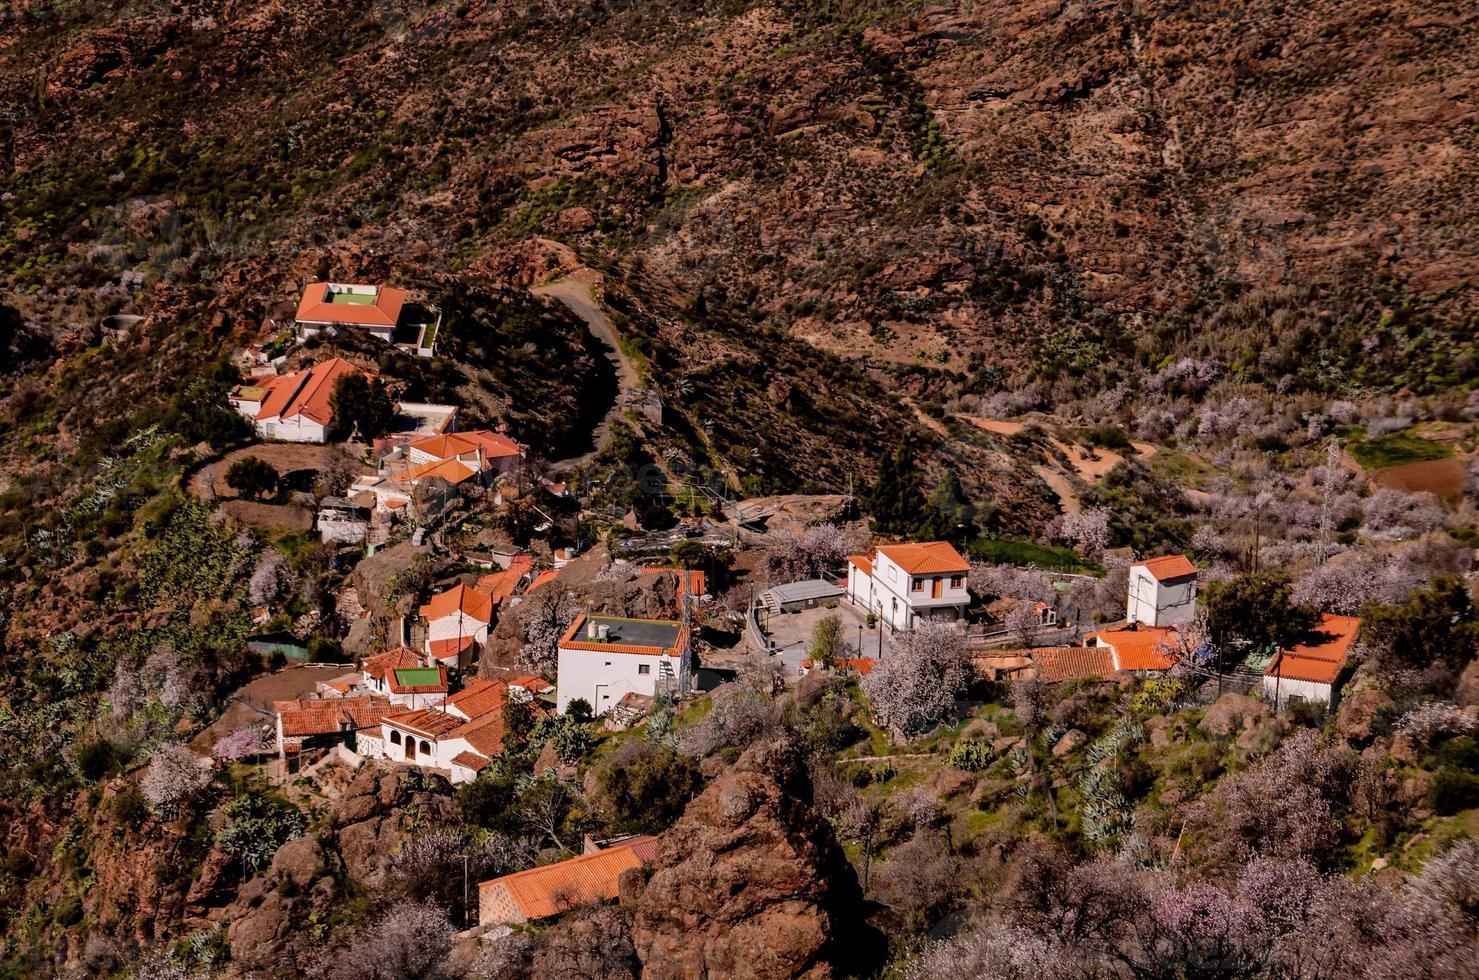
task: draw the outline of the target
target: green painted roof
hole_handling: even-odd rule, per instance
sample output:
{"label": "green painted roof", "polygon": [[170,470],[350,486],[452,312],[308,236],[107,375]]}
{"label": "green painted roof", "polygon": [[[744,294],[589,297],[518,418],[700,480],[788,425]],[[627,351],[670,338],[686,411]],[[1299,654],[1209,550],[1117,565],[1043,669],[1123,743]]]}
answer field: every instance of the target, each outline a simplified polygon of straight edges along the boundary
{"label": "green painted roof", "polygon": [[418,686],[435,686],[441,683],[440,671],[435,668],[408,668],[395,670],[396,685],[405,687]]}

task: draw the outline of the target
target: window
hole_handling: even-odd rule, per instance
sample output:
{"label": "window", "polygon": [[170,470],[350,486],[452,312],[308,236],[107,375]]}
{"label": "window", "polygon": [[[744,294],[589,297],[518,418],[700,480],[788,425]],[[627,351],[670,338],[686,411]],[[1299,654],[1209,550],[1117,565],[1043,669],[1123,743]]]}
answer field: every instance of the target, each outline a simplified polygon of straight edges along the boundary
{"label": "window", "polygon": [[430,754],[431,749],[428,743],[424,739],[420,743],[420,749],[421,753],[426,754]]}
{"label": "window", "polygon": [[392,744],[399,745],[401,744],[401,736],[398,730],[391,730],[390,740]]}
{"label": "window", "polygon": [[649,664],[638,664],[638,674],[643,675],[650,674],[651,669]]}
{"label": "window", "polygon": [[923,590],[923,579],[919,578],[914,578],[912,582],[912,591],[919,592]]}
{"label": "window", "polygon": [[950,580],[950,587],[953,589],[958,589],[962,587],[964,583],[964,576],[958,575],[953,575]]}

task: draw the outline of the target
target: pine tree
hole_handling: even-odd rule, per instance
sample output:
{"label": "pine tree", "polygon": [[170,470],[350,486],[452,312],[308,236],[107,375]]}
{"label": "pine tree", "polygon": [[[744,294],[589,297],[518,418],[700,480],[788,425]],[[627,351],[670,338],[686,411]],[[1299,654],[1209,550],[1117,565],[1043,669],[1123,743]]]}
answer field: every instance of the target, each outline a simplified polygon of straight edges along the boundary
{"label": "pine tree", "polygon": [[930,495],[915,532],[922,538],[950,540],[961,540],[971,536],[974,530],[975,509],[966,496],[963,488],[953,472],[947,471]]}
{"label": "pine tree", "polygon": [[902,440],[893,453],[884,455],[880,460],[877,477],[868,498],[869,509],[873,517],[875,530],[888,534],[904,534],[914,529],[921,511],[921,494],[920,477],[911,444]]}

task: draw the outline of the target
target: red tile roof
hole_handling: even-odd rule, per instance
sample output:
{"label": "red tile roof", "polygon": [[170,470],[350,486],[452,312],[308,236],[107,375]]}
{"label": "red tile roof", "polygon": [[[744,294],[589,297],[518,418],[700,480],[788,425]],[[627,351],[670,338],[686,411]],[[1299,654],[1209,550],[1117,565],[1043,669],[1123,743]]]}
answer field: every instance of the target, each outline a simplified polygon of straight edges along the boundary
{"label": "red tile roof", "polygon": [[502,752],[505,724],[502,712],[495,712],[460,725],[449,737],[465,739],[472,748],[483,755],[491,757]]}
{"label": "red tile roof", "polygon": [[532,570],[533,558],[528,555],[516,555],[511,558],[508,568],[480,577],[475,588],[490,595],[496,607],[514,595],[523,579]]}
{"label": "red tile roof", "polygon": [[1265,675],[1328,684],[1333,684],[1344,667],[1360,628],[1360,618],[1326,613],[1312,632],[1310,642],[1298,644],[1280,652],[1265,670]]}
{"label": "red tile roof", "polygon": [[1115,653],[1119,670],[1126,671],[1148,670],[1167,670],[1176,663],[1178,658],[1174,645],[1177,639],[1175,627],[1154,627],[1138,624],[1133,628],[1102,630],[1085,638],[1113,648]]}
{"label": "red tile roof", "polygon": [[391,672],[397,669],[411,668],[423,666],[423,657],[406,647],[400,646],[389,651],[374,655],[362,661],[361,668],[363,673],[371,677],[384,678]]}
{"label": "red tile roof", "polygon": [[870,556],[862,555],[849,556],[847,560],[849,564],[856,566],[863,574],[871,577],[873,573],[873,564]]}
{"label": "red tile roof", "polygon": [[526,674],[507,678],[508,687],[518,687],[531,692],[538,693],[554,690],[556,685],[541,677]]}
{"label": "red tile roof", "polygon": [[472,430],[472,431],[444,434],[427,437],[410,443],[408,447],[441,459],[447,459],[480,451],[486,460],[521,456],[523,447],[507,435],[486,430]]}
{"label": "red tile roof", "polygon": [[405,290],[392,287],[362,287],[376,290],[373,303],[330,303],[330,285],[337,285],[324,282],[314,282],[306,286],[296,314],[296,321],[311,323],[346,324],[377,327],[394,327],[398,323],[406,296]]}
{"label": "red tile roof", "polygon": [[458,754],[450,761],[455,765],[470,769],[476,772],[487,766],[492,760],[488,758],[471,751],[465,751]]}
{"label": "red tile roof", "polygon": [[475,720],[491,712],[500,712],[507,700],[508,684],[502,680],[490,679],[479,679],[471,682],[461,691],[448,698],[444,703],[447,708],[455,708],[471,719]]}
{"label": "red tile roof", "polygon": [[446,737],[464,725],[464,720],[437,708],[427,708],[410,711],[402,711],[386,716],[382,721],[387,725],[430,738],[439,739]]}
{"label": "red tile roof", "polygon": [[575,906],[618,897],[618,879],[624,871],[655,860],[658,848],[656,838],[642,835],[608,848],[568,860],[526,870],[481,883],[479,889],[502,889],[528,921],[537,920],[559,914]]}
{"label": "red tile roof", "polygon": [[888,557],[907,573],[912,575],[962,573],[969,571],[969,563],[949,542],[937,541],[880,546],[876,551]]}
{"label": "red tile roof", "polygon": [[273,418],[289,419],[301,415],[321,425],[328,425],[332,419],[331,398],[335,387],[340,379],[347,376],[366,373],[343,359],[334,358],[319,363],[306,370],[278,376],[261,383],[264,393],[256,419],[263,420]]}
{"label": "red tile roof", "polygon": [[376,726],[393,708],[388,699],[376,696],[315,699],[298,699],[274,702],[274,709],[280,718],[283,737],[303,737],[336,733],[347,730],[359,730]]}
{"label": "red tile roof", "polygon": [[1185,555],[1168,555],[1144,560],[1133,563],[1130,567],[1143,567],[1158,581],[1165,581],[1198,574],[1198,569]]}
{"label": "red tile roof", "polygon": [[457,459],[448,459],[444,460],[434,460],[413,468],[402,475],[401,480],[414,485],[422,480],[442,479],[454,485],[462,483],[476,475],[478,471],[474,468]]}
{"label": "red tile roof", "polygon": [[428,603],[420,607],[419,614],[429,621],[436,621],[461,612],[467,618],[487,626],[492,621],[493,603],[492,597],[486,593],[461,583],[452,588],[433,596]]}
{"label": "red tile roof", "polygon": [[459,656],[465,651],[472,647],[476,641],[474,636],[469,635],[464,636],[433,640],[429,644],[429,655],[436,660],[445,660],[454,656]]}
{"label": "red tile roof", "polygon": [[1062,682],[1091,677],[1110,678],[1115,674],[1114,651],[1107,647],[1049,647],[1032,650],[1032,658],[1037,677],[1045,682]]}

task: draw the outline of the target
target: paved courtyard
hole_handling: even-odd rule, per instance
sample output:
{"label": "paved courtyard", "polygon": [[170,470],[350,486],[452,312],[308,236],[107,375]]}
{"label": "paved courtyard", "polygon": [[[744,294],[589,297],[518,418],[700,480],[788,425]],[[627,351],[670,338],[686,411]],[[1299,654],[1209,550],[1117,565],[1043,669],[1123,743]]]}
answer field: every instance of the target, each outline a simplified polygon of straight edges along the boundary
{"label": "paved courtyard", "polygon": [[774,643],[786,676],[796,676],[802,660],[806,659],[813,632],[819,622],[828,615],[838,615],[842,623],[843,639],[847,649],[846,658],[885,658],[889,655],[890,641],[881,628],[867,629],[865,612],[842,600],[833,608],[819,607],[792,613],[761,613],[761,624]]}

